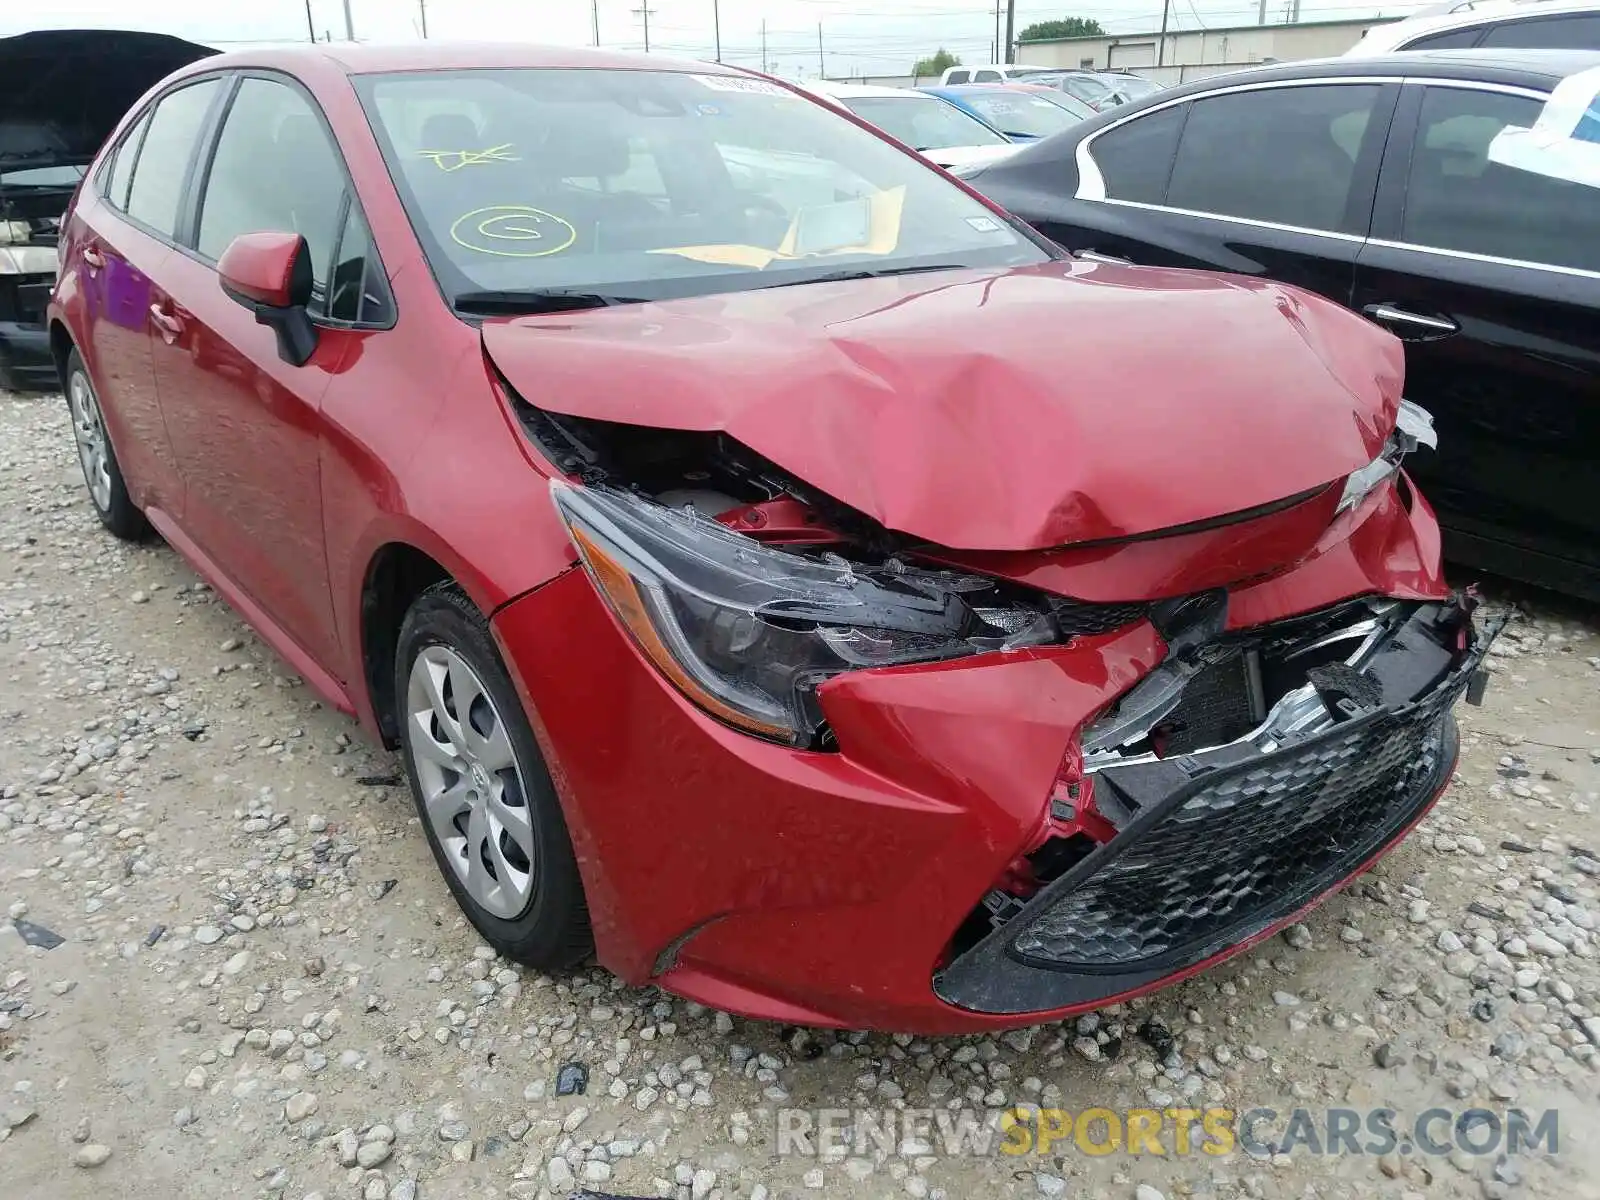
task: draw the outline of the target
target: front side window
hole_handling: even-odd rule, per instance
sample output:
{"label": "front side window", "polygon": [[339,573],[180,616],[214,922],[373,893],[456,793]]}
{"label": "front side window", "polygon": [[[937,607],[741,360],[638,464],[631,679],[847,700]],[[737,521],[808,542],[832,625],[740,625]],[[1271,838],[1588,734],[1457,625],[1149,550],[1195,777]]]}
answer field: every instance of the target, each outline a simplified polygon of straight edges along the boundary
{"label": "front side window", "polygon": [[393,302],[367,226],[357,205],[348,206],[344,223],[337,242],[327,292],[325,315],[335,322],[387,325],[394,317]]}
{"label": "front side window", "polygon": [[967,103],[985,120],[1008,135],[1035,138],[1045,137],[1077,124],[1079,118],[1041,95],[998,89],[991,93],[972,93],[965,97]]}
{"label": "front side window", "polygon": [[1184,127],[1165,200],[1175,208],[1325,231],[1360,232],[1347,218],[1358,154],[1381,89],[1379,85],[1333,84],[1255,90],[1196,100]]}
{"label": "front side window", "polygon": [[641,299],[757,288],[845,269],[876,271],[924,267],[1014,265],[1048,260],[1048,253],[936,171],[825,105],[764,80],[660,71],[519,69],[404,73],[359,77],[357,85],[411,220],[445,294],[565,290]]}
{"label": "front side window", "polygon": [[1410,244],[1530,262],[1600,271],[1600,188],[1492,160],[1491,145],[1504,130],[1532,128],[1542,109],[1540,101],[1520,96],[1438,86],[1428,88],[1423,100],[1405,195],[1401,240]]}
{"label": "front side window", "polygon": [[1091,150],[1092,159],[1101,173],[1107,199],[1159,205],[1165,198],[1168,178],[1177,148],[1185,107],[1178,105],[1130,121],[1095,138]]}
{"label": "front side window", "polygon": [[1007,144],[1005,138],[958,108],[939,99],[912,95],[907,97],[867,97],[851,98],[843,102],[850,110],[902,142],[919,151],[961,146]]}
{"label": "front side window", "polygon": [[1002,81],[1003,78],[999,72],[994,70],[978,70],[973,77],[975,83],[993,83]]}
{"label": "front side window", "polygon": [[[220,81],[211,79],[170,92],[157,103],[144,134],[132,171],[125,208],[128,215],[163,236],[174,236],[187,170]],[[121,166],[120,162],[113,174],[113,188]]]}
{"label": "front side window", "polygon": [[968,82],[970,78],[970,72],[963,69],[950,71],[945,81],[948,84],[960,84]]}
{"label": "front side window", "polygon": [[1600,50],[1600,15],[1576,14],[1501,23],[1491,27],[1481,43],[1484,47],[1509,48]]}
{"label": "front side window", "polygon": [[324,296],[346,191],[344,173],[337,153],[315,110],[299,91],[283,83],[248,76],[242,80],[225,119],[204,185],[196,243],[198,253],[215,262],[238,235],[254,232],[279,231],[300,233],[308,243],[314,270],[314,296]]}

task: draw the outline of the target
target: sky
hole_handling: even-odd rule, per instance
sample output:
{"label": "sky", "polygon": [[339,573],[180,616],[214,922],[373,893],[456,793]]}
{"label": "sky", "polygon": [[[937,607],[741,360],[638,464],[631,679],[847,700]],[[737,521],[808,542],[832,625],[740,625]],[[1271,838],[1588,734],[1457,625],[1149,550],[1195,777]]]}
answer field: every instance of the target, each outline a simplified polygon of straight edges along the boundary
{"label": "sky", "polygon": [[[413,40],[421,35],[419,8],[425,3],[428,35],[433,38],[516,40],[569,45],[593,45],[596,10],[601,44],[612,49],[643,50],[643,5],[650,4],[650,50],[709,60],[715,54],[714,15],[720,15],[722,59],[754,68],[761,68],[764,22],[767,69],[792,78],[815,78],[819,71],[818,32],[821,27],[822,63],[828,76],[907,73],[913,61],[944,47],[971,63],[989,60],[995,32],[994,0],[348,0],[356,38],[365,41]],[[37,28],[128,28],[160,31],[211,44],[308,38],[307,0],[107,0],[48,0],[28,16],[19,1],[0,6],[0,36]],[[1074,16],[1095,18],[1110,32],[1139,33],[1160,27],[1162,0],[1017,0],[1017,31],[1034,21]],[[1217,28],[1256,22],[1256,0],[1169,0],[1169,29]],[[1357,0],[1302,0],[1301,21],[1399,15],[1418,7],[1418,0],[1360,4]],[[344,38],[344,0],[308,0],[317,37]],[[1269,20],[1282,18],[1287,0],[1268,0]]]}

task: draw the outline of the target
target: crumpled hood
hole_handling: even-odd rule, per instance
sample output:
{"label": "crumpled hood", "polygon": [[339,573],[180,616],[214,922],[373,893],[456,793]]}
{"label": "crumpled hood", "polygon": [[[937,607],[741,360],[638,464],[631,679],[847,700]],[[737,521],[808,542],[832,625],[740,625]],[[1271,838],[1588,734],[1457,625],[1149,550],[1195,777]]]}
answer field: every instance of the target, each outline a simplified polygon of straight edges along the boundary
{"label": "crumpled hood", "polygon": [[16,169],[88,163],[133,103],[166,75],[217,50],[165,34],[124,30],[36,30],[0,40],[0,137],[0,166]]}
{"label": "crumpled hood", "polygon": [[645,426],[723,432],[825,493],[903,534],[960,550],[1024,550],[1143,534],[1271,503],[1340,478],[1376,457],[1394,423],[1404,365],[1400,342],[1345,309],[1288,286],[1235,276],[1070,261],[1014,270],[975,270],[796,286],[484,323],[482,336],[491,359],[525,400],[554,412]]}

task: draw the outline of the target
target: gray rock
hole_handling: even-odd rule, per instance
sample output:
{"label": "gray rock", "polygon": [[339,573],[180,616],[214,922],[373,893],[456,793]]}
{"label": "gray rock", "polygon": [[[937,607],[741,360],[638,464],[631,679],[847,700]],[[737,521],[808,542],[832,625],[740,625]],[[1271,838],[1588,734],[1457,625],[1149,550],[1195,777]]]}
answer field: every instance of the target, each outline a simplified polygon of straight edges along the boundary
{"label": "gray rock", "polygon": [[391,1157],[393,1148],[391,1143],[383,1141],[368,1141],[360,1145],[355,1156],[356,1162],[360,1167],[370,1169],[380,1166]]}
{"label": "gray rock", "polygon": [[72,1158],[73,1165],[80,1168],[89,1169],[96,1168],[105,1164],[112,1155],[111,1147],[97,1143],[91,1143],[81,1147],[73,1153]]}

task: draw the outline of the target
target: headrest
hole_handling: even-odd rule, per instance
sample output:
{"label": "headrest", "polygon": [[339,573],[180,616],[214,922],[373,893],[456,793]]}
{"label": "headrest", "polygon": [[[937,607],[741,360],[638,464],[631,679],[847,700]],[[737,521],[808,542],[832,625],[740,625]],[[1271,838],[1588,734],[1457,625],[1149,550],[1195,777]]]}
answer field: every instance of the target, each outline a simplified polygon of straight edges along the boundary
{"label": "headrest", "polygon": [[458,113],[436,113],[425,119],[422,128],[422,144],[419,149],[430,151],[463,151],[480,149],[480,134],[475,123],[468,116]]}
{"label": "headrest", "polygon": [[536,149],[526,155],[534,169],[547,178],[605,178],[625,173],[629,168],[630,153],[626,137],[615,130],[594,124],[562,125],[550,127]]}

